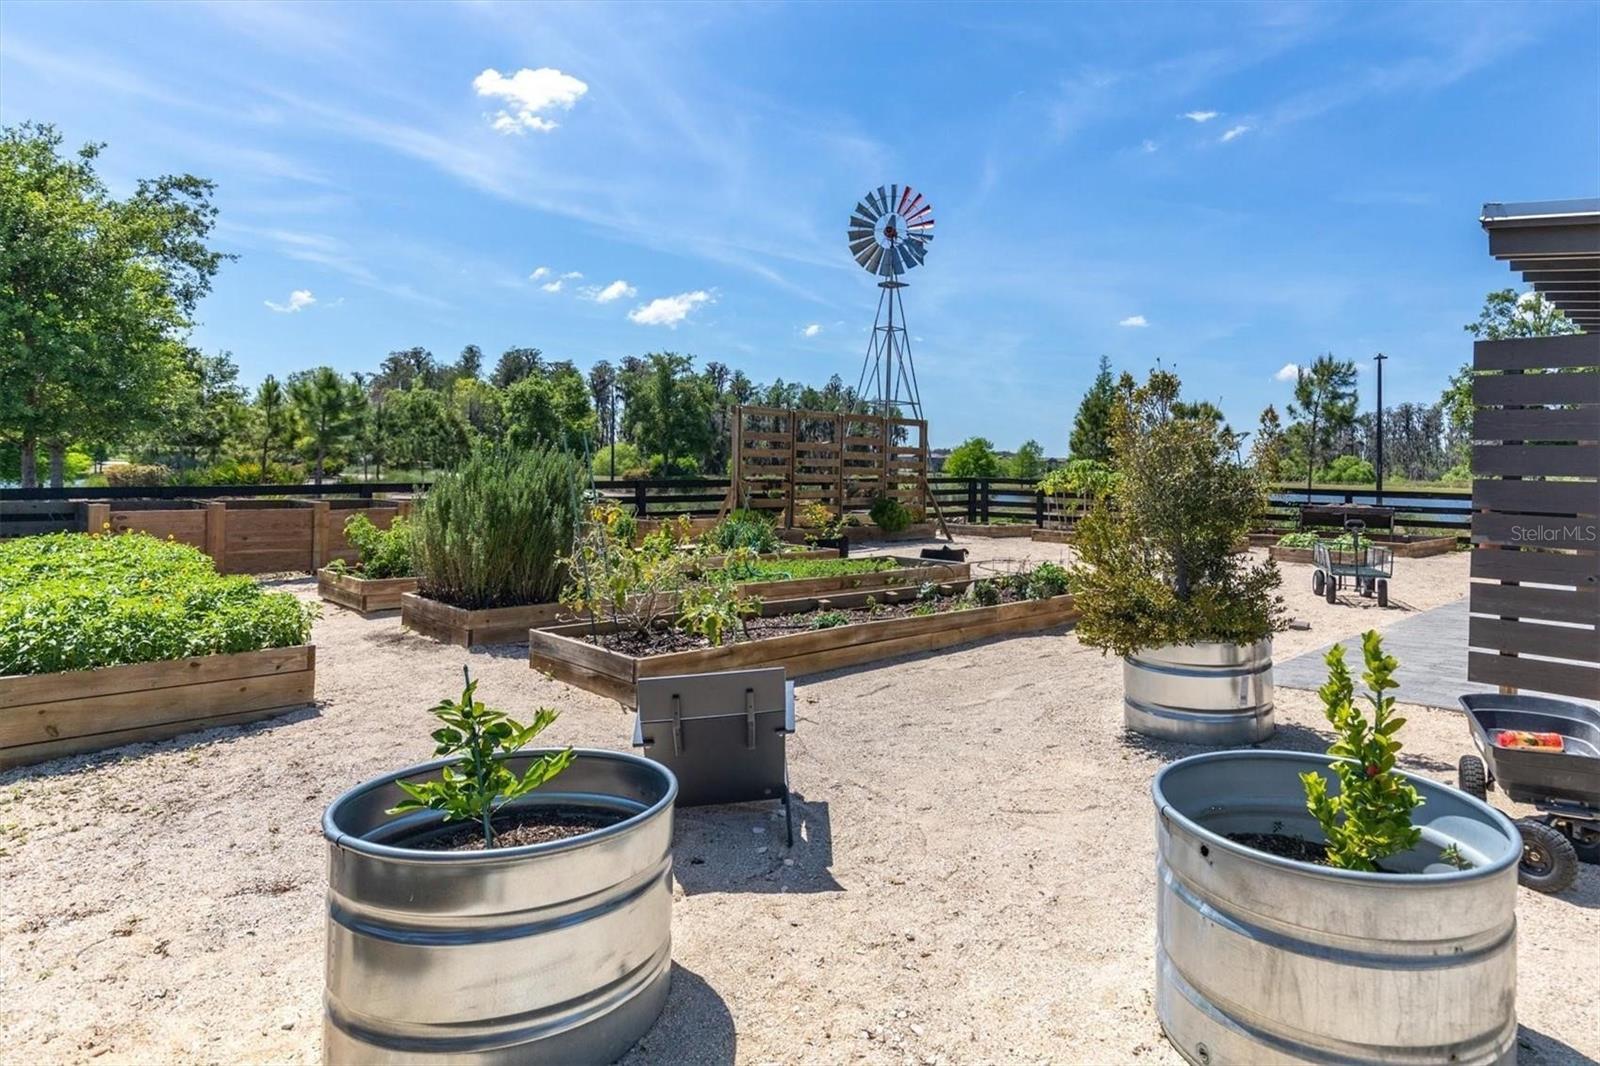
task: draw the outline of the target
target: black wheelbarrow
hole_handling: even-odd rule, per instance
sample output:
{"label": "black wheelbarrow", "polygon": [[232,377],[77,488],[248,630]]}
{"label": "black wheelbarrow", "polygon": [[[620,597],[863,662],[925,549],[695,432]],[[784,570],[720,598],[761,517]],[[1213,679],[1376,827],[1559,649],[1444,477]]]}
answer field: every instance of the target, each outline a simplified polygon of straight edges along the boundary
{"label": "black wheelbarrow", "polygon": [[[1518,694],[1472,694],[1459,697],[1469,719],[1473,743],[1480,754],[1463,756],[1458,763],[1459,788],[1482,800],[1490,788],[1499,787],[1511,800],[1536,807],[1542,815],[1515,821],[1525,844],[1518,880],[1525,886],[1546,893],[1560,892],[1571,885],[1577,876],[1579,861],[1600,864],[1600,710],[1567,700]],[[1555,734],[1561,738],[1561,749],[1502,746],[1504,730],[1513,733]]]}

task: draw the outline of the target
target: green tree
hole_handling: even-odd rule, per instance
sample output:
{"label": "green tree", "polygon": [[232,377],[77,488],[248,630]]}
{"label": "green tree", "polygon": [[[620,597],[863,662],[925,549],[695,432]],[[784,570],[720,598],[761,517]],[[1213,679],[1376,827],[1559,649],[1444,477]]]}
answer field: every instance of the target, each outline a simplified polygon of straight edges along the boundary
{"label": "green tree", "polygon": [[570,363],[558,363],[515,382],[504,392],[504,401],[507,443],[516,448],[527,448],[539,442],[570,448],[581,453],[595,439],[596,421],[585,379]]}
{"label": "green tree", "polygon": [[314,458],[314,484],[321,485],[328,456],[342,452],[359,425],[365,398],[359,388],[328,367],[324,366],[291,376],[288,390],[290,399],[306,433],[309,451]]}
{"label": "green tree", "polygon": [[1356,405],[1356,368],[1353,361],[1335,359],[1330,353],[1316,358],[1309,367],[1298,367],[1293,402],[1288,409],[1290,416],[1306,423],[1305,433],[1307,492],[1311,491],[1313,474],[1317,468],[1319,453],[1336,435],[1354,420]]}
{"label": "green tree", "polygon": [[420,469],[453,467],[467,455],[470,445],[466,423],[438,391],[415,382],[410,388],[390,393],[386,398],[384,418],[389,431],[386,443],[386,454],[391,465]]}
{"label": "green tree", "polygon": [[501,390],[475,377],[457,377],[451,391],[451,403],[455,411],[476,438],[497,443],[504,434],[504,396]]}
{"label": "green tree", "polygon": [[515,383],[539,371],[542,364],[542,352],[539,348],[513,347],[502,353],[491,376],[491,383],[497,388],[506,389]]}
{"label": "green tree", "polygon": [[244,389],[237,384],[238,368],[227,351],[211,357],[191,348],[185,352],[185,372],[174,383],[163,422],[154,435],[154,443],[164,462],[172,452],[180,455],[191,465],[217,463],[225,444],[243,437],[250,414]]}
{"label": "green tree", "polygon": [[183,373],[183,336],[224,257],[205,245],[215,220],[212,183],[187,175],[141,179],[127,200],[113,198],[94,170],[102,145],[88,143],[70,158],[60,155],[61,136],[51,125],[27,123],[0,131],[0,438],[18,446],[20,481],[26,486],[37,485],[37,458],[41,444],[50,451],[53,483],[61,484],[67,444],[86,433],[98,440],[114,439],[158,421],[172,382]]}
{"label": "green tree", "polygon": [[475,343],[464,346],[456,362],[450,369],[449,374],[453,381],[470,380],[476,380],[481,378],[483,358],[481,349]]}
{"label": "green tree", "polygon": [[1071,457],[1105,462],[1111,460],[1111,416],[1116,400],[1116,383],[1111,371],[1109,358],[1102,355],[1096,377],[1080,404],[1074,422],[1069,444]]}
{"label": "green tree", "polygon": [[952,450],[943,467],[943,472],[946,476],[968,478],[996,478],[1001,476],[1001,461],[994,451],[992,441],[982,437],[970,437]]}
{"label": "green tree", "polygon": [[693,372],[692,358],[675,353],[649,353],[642,362],[624,372],[627,401],[625,420],[629,436],[644,455],[661,454],[664,472],[670,475],[676,471],[681,460],[703,455],[709,447],[712,430],[712,405],[705,382]]}
{"label": "green tree", "polygon": [[1281,477],[1285,441],[1281,420],[1274,406],[1268,405],[1261,413],[1255,440],[1252,445],[1252,462],[1262,483],[1269,485]]}
{"label": "green tree", "polygon": [[1045,466],[1043,448],[1037,441],[1030,439],[1020,446],[1010,462],[1010,476],[1020,479],[1034,479],[1043,475]]}
{"label": "green tree", "polygon": [[283,389],[275,377],[269,373],[258,387],[253,405],[256,437],[260,442],[261,468],[263,476],[268,473],[271,455],[275,446],[286,447],[291,444],[294,430],[293,413]]}

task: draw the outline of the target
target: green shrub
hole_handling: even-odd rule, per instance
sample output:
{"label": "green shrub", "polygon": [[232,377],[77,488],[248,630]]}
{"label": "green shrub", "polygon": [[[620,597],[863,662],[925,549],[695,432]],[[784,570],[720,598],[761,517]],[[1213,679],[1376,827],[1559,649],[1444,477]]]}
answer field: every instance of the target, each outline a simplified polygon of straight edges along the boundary
{"label": "green shrub", "polygon": [[1066,594],[1069,590],[1069,574],[1065,568],[1053,562],[1043,562],[1032,569],[1027,575],[1026,594],[1031,599],[1043,599]]}
{"label": "green shrub", "polygon": [[1320,537],[1315,532],[1305,531],[1298,531],[1285,534],[1277,540],[1277,546],[1288,548],[1309,548],[1324,542],[1335,548],[1350,549],[1354,547],[1353,537],[1348,533],[1331,538]]}
{"label": "green shrub", "polygon": [[1317,481],[1329,484],[1373,484],[1376,480],[1376,473],[1372,463],[1352,455],[1342,455],[1333,459],[1317,474]]}
{"label": "green shrub", "polygon": [[843,626],[850,624],[850,616],[842,610],[829,610],[815,613],[811,616],[807,627],[815,631]]}
{"label": "green shrub", "polygon": [[968,598],[977,606],[994,606],[999,604],[1001,600],[1001,589],[993,580],[978,580],[968,587]]}
{"label": "green shrub", "polygon": [[396,516],[387,529],[379,529],[365,514],[357,513],[347,519],[344,528],[346,538],[359,553],[360,557],[357,567],[362,577],[370,579],[409,577],[415,574],[413,529],[407,517]]}
{"label": "green shrub", "polygon": [[887,533],[896,533],[904,530],[910,526],[913,517],[910,511],[892,496],[880,495],[874,501],[869,512],[869,516],[874,524]]}
{"label": "green shrub", "polygon": [[782,544],[775,523],[757,510],[739,509],[733,511],[704,535],[704,542],[709,549],[724,552],[744,548],[759,553],[770,553],[778,551]]}
{"label": "green shrub", "polygon": [[0,542],[0,675],[46,673],[297,645],[307,641],[316,610],[287,592],[268,592],[248,577],[218,575],[209,557],[191,547],[140,534],[53,534]]}
{"label": "green shrub", "polygon": [[1070,573],[1081,616],[1077,633],[1083,642],[1124,656],[1141,649],[1208,642],[1246,645],[1264,639],[1288,623],[1276,590],[1282,578],[1271,560],[1255,566],[1232,550],[1264,507],[1265,494],[1255,471],[1237,458],[1239,439],[1217,420],[1175,414],[1180,384],[1173,373],[1157,370],[1142,387],[1124,374],[1113,416],[1113,454],[1117,478],[1111,496],[1097,500],[1077,526],[1079,561]]}
{"label": "green shrub", "polygon": [[173,479],[172,471],[165,466],[157,464],[124,464],[105,467],[104,476],[108,486],[116,488],[157,486],[169,484]]}
{"label": "green shrub", "polygon": [[1062,466],[1048,472],[1038,483],[1039,490],[1049,495],[1080,496],[1098,498],[1108,495],[1115,487],[1117,476],[1112,466],[1108,463],[1090,459],[1075,458],[1069,460]]}
{"label": "green shrub", "polygon": [[463,608],[474,609],[553,602],[558,598],[564,579],[562,559],[573,547],[582,507],[582,464],[570,454],[541,445],[522,450],[480,449],[454,471],[440,475],[420,502],[412,520],[419,591],[424,596]]}
{"label": "green shrub", "polygon": [[226,460],[213,465],[180,472],[172,478],[173,482],[180,485],[206,486],[210,485],[303,484],[305,480],[305,468],[298,464],[274,464],[264,471],[258,461],[250,460],[239,461]]}
{"label": "green shrub", "polygon": [[1362,638],[1367,698],[1374,712],[1370,722],[1355,701],[1353,685],[1341,644],[1332,645],[1325,658],[1330,678],[1319,691],[1337,739],[1326,751],[1337,759],[1330,765],[1341,785],[1338,794],[1329,796],[1325,777],[1312,771],[1301,775],[1309,812],[1316,818],[1326,838],[1326,854],[1329,865],[1345,869],[1374,871],[1378,860],[1416,846],[1422,832],[1411,823],[1411,812],[1423,802],[1416,789],[1394,770],[1396,753],[1403,747],[1396,737],[1406,719],[1393,716],[1395,700],[1385,692],[1399,686],[1392,678],[1399,663],[1383,653],[1379,633],[1368,630]]}

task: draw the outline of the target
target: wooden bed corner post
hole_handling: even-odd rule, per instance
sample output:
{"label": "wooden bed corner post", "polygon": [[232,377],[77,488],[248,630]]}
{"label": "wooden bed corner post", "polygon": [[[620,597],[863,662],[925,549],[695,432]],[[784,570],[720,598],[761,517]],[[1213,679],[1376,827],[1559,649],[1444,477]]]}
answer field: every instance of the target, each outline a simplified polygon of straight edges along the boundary
{"label": "wooden bed corner post", "polygon": [[842,523],[846,512],[845,473],[844,474],[845,452],[845,438],[848,426],[844,412],[835,412],[834,439],[837,465],[836,478],[836,501],[838,517]]}
{"label": "wooden bed corner post", "polygon": [[218,572],[226,572],[224,568],[225,560],[227,511],[226,504],[219,500],[207,500],[205,504],[206,515],[204,541],[206,554],[210,555]]}
{"label": "wooden bed corner post", "polygon": [[794,407],[790,407],[788,411],[789,451],[786,487],[786,529],[795,529],[797,485],[799,421],[796,416]]}

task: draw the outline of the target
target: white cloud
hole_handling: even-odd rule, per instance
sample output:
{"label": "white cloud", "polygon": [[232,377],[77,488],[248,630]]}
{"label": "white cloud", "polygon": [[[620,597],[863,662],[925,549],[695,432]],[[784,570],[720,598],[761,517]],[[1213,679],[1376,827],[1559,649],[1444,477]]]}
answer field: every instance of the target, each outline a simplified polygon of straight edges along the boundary
{"label": "white cloud", "polygon": [[1281,382],[1286,382],[1298,380],[1299,368],[1296,363],[1290,362],[1281,367],[1273,376],[1274,380]]}
{"label": "white cloud", "polygon": [[622,298],[633,298],[637,293],[637,289],[629,284],[624,280],[619,279],[603,287],[595,286],[588,287],[582,292],[583,297],[597,303],[609,303]]}
{"label": "white cloud", "polygon": [[1213,110],[1197,110],[1188,112],[1181,116],[1201,125],[1219,116],[1220,112]]}
{"label": "white cloud", "polygon": [[1141,149],[1143,152],[1148,154],[1157,152],[1159,149],[1159,144],[1153,140],[1149,139],[1142,140]]}
{"label": "white cloud", "polygon": [[1225,131],[1219,139],[1221,143],[1227,143],[1232,141],[1247,132],[1251,130],[1251,126],[1244,124],[1240,124],[1232,127]]}
{"label": "white cloud", "polygon": [[696,307],[712,300],[711,294],[701,289],[668,297],[658,298],[636,308],[628,313],[628,318],[638,325],[664,325],[674,329]]}
{"label": "white cloud", "polygon": [[489,67],[473,80],[473,87],[479,96],[497,98],[505,102],[506,108],[497,112],[491,119],[492,128],[506,134],[522,134],[529,130],[548,132],[557,128],[558,123],[539,114],[556,109],[569,110],[588,90],[587,84],[577,78],[552,68],[520,69],[510,78]]}
{"label": "white cloud", "polygon": [[269,300],[264,301],[265,306],[276,313],[296,313],[316,303],[316,299],[310,290],[299,289],[291,292],[286,302],[282,304]]}
{"label": "white cloud", "polygon": [[802,335],[808,338],[817,336],[822,330],[821,324],[813,323],[804,327],[801,331]]}
{"label": "white cloud", "polygon": [[550,268],[543,266],[539,266],[529,274],[529,279],[535,281],[539,281],[550,274]]}
{"label": "white cloud", "polygon": [[570,271],[562,274],[561,277],[564,280],[576,280],[581,279],[584,277],[583,273],[576,271]]}
{"label": "white cloud", "polygon": [[1142,328],[1148,326],[1147,319],[1141,314],[1139,315],[1134,315],[1121,319],[1118,326],[1134,328]]}
{"label": "white cloud", "polygon": [[542,290],[547,293],[559,293],[564,288],[564,282],[558,278],[557,280],[546,283],[540,286]]}

